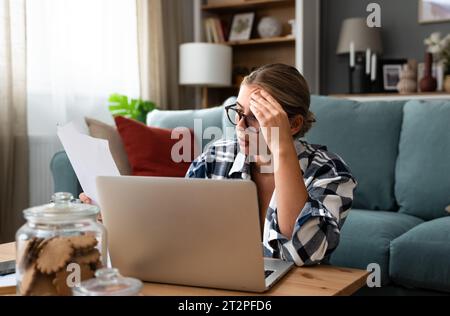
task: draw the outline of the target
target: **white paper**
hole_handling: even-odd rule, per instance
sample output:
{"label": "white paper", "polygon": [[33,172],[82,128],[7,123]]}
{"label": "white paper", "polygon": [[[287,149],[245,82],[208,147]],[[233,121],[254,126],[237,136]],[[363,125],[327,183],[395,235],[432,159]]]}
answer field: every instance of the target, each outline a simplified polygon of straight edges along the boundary
{"label": "white paper", "polygon": [[16,286],[16,275],[14,272],[13,274],[3,275],[5,276],[0,276],[0,287],[5,287]]}
{"label": "white paper", "polygon": [[95,138],[85,134],[86,128],[75,122],[71,122],[63,126],[58,128],[57,134],[60,139],[70,161],[82,188],[88,197],[92,200],[93,204],[98,205],[98,195],[96,185],[96,178],[99,176],[121,176],[111,154],[107,140]]}

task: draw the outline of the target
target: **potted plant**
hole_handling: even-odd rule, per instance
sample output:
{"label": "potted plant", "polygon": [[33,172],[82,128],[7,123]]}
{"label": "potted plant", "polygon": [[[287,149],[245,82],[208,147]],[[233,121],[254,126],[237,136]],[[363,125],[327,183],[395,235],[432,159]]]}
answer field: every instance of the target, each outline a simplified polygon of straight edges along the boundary
{"label": "potted plant", "polygon": [[145,124],[146,120],[147,114],[157,108],[154,102],[149,101],[145,101],[141,99],[131,99],[129,100],[127,96],[118,94],[112,94],[109,98],[109,110],[113,116],[123,116],[129,118],[134,119],[141,122]]}

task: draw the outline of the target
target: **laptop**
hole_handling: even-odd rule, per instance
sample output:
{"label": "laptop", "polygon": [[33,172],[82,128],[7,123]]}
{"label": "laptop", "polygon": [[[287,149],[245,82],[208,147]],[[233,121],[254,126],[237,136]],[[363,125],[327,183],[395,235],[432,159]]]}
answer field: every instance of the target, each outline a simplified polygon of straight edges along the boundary
{"label": "laptop", "polygon": [[269,289],[292,268],[293,263],[271,258],[264,258],[258,207],[256,185],[251,181],[173,178],[155,177],[130,177],[126,176],[112,177],[102,176],[97,178],[97,187],[104,225],[107,229],[109,252],[112,265],[124,275],[137,278],[143,281],[254,292],[263,292]]}

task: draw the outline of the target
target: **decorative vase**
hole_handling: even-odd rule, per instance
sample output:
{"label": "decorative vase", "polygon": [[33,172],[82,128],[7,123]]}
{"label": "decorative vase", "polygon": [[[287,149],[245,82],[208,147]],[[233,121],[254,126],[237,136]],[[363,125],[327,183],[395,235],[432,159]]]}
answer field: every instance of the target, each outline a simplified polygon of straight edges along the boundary
{"label": "decorative vase", "polygon": [[266,38],[277,37],[281,35],[282,33],[282,26],[281,22],[277,19],[273,17],[263,17],[260,21],[257,28],[259,34],[261,38]]}
{"label": "decorative vase", "polygon": [[398,90],[400,94],[408,94],[416,92],[417,88],[416,74],[415,73],[413,69],[407,64],[403,65],[403,69],[400,74],[400,80],[397,85],[397,90]]}
{"label": "decorative vase", "polygon": [[445,77],[444,86],[444,90],[449,93],[450,93],[450,75],[446,75]]}
{"label": "decorative vase", "polygon": [[431,92],[436,91],[437,87],[437,79],[432,76],[432,72],[433,56],[431,53],[426,53],[425,58],[425,62],[424,77],[421,79],[420,84],[420,88],[421,92]]}

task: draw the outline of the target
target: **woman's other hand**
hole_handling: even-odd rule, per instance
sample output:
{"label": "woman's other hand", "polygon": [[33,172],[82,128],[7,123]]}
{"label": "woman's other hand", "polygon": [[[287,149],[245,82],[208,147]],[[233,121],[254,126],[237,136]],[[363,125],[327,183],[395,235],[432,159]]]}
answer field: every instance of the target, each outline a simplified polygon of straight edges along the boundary
{"label": "woman's other hand", "polygon": [[79,199],[85,204],[92,204],[92,201],[84,192],[79,195]]}
{"label": "woman's other hand", "polygon": [[[92,204],[92,201],[84,192],[79,195],[79,199],[85,204]],[[100,211],[97,216],[97,221],[101,223],[102,223],[102,217]]]}

